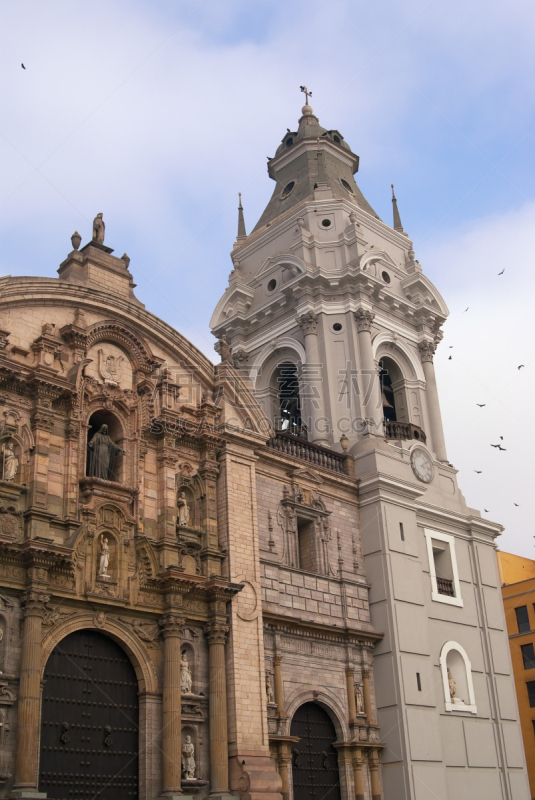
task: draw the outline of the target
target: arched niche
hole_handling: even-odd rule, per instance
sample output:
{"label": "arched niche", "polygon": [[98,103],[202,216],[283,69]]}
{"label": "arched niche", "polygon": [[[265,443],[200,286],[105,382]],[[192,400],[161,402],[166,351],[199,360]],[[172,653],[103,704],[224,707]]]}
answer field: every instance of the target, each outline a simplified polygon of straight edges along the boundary
{"label": "arched niche", "polygon": [[450,641],[444,644],[440,656],[440,666],[442,677],[446,711],[465,712],[476,714],[477,710],[473,684],[471,664],[467,654],[463,647],[458,642]]}
{"label": "arched niche", "polygon": [[106,409],[98,409],[91,414],[88,421],[86,472],[87,477],[96,477],[117,482],[125,482],[126,472],[125,456],[118,452],[112,454],[107,470],[101,467],[97,469],[99,475],[92,475],[95,471],[93,465],[91,442],[93,438],[105,424],[109,436],[114,445],[121,450],[126,450],[126,433],[122,424],[117,415]]}
{"label": "arched niche", "polygon": [[386,419],[393,422],[408,423],[423,427],[420,390],[422,383],[412,361],[402,349],[392,343],[381,342],[376,349],[376,358],[381,368],[380,376],[384,415]]}

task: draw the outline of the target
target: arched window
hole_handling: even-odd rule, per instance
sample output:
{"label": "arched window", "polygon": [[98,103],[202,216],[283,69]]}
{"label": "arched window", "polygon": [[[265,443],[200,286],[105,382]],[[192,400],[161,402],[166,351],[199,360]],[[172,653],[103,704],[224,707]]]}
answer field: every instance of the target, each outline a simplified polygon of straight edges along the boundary
{"label": "arched window", "polygon": [[453,641],[449,641],[443,646],[440,657],[440,665],[442,677],[446,711],[466,712],[475,714],[477,713],[470,661],[466,652],[461,645]]}
{"label": "arched window", "polygon": [[[124,481],[124,432],[121,424],[115,415],[109,411],[103,409],[92,414],[89,420],[88,445],[86,468],[86,476],[91,477],[96,477],[106,480],[118,482]],[[99,433],[110,440],[103,442],[93,438]]]}
{"label": "arched window", "polygon": [[278,366],[274,373],[273,380],[277,395],[277,405],[275,417],[275,428],[292,434],[307,437],[301,416],[301,405],[299,391],[299,380],[297,368],[294,364],[287,362]]}

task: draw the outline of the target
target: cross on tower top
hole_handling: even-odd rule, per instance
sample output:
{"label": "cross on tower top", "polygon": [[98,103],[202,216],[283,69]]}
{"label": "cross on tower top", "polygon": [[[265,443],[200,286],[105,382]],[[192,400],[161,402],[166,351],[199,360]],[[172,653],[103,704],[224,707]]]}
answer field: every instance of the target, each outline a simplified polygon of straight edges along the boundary
{"label": "cross on tower top", "polygon": [[300,86],[300,90],[306,95],[306,103],[308,106],[308,98],[312,96],[312,92],[308,90],[309,89],[305,86]]}

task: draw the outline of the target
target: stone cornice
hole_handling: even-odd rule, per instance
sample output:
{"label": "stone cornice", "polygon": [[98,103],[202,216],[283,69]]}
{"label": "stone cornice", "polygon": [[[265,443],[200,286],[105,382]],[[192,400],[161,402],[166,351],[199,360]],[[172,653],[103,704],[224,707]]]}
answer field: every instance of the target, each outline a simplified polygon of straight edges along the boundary
{"label": "stone cornice", "polygon": [[323,642],[331,642],[339,645],[350,643],[362,645],[372,648],[376,642],[381,640],[384,634],[371,631],[346,628],[341,628],[334,630],[332,624],[310,623],[292,618],[287,618],[281,615],[273,614],[264,610],[262,614],[264,630],[271,633],[279,633],[313,639]]}

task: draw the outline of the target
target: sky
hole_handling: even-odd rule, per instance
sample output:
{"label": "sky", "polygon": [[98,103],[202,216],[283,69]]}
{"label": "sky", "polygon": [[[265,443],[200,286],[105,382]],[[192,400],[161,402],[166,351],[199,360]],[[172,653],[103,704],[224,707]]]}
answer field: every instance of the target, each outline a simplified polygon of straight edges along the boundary
{"label": "sky", "polygon": [[[94,0],[0,1],[0,56],[2,111],[0,122],[0,274],[53,276],[71,248],[70,235],[77,229],[87,243],[95,214],[104,213],[107,245],[129,256],[139,299],[217,362],[208,320],[227,283],[237,222],[237,192],[242,192],[247,230],[253,229],[273,190],[265,168],[287,128],[295,129],[303,101],[299,86],[304,83],[313,91],[312,104],[324,128],[340,130],[361,161],[357,182],[378,215],[391,224],[390,184],[394,182],[402,221],[424,270],[442,294],[451,312],[435,359],[449,459],[459,471],[459,483],[469,505],[506,528],[497,545],[503,550],[535,559],[531,501],[534,492],[535,422],[531,422],[529,401],[535,396],[535,337],[532,322],[535,291],[535,155],[535,6],[526,0],[408,0],[371,3],[360,0],[201,0]],[[489,446],[501,442],[505,452]]]}

